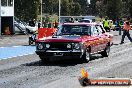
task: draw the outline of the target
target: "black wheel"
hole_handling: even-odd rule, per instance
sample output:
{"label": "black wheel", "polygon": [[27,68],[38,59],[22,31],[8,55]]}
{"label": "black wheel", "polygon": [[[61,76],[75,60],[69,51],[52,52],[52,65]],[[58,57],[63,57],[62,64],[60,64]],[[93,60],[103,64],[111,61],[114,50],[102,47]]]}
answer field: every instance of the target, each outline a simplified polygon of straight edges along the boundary
{"label": "black wheel", "polygon": [[91,58],[91,55],[89,49],[87,49],[84,54],[83,57],[82,57],[84,62],[89,62]]}
{"label": "black wheel", "polygon": [[102,56],[104,57],[108,57],[110,52],[110,46],[107,45],[104,51],[102,52],[101,53]]}
{"label": "black wheel", "polygon": [[40,58],[42,62],[46,63],[49,62],[49,59],[44,57],[45,56],[39,55]]}

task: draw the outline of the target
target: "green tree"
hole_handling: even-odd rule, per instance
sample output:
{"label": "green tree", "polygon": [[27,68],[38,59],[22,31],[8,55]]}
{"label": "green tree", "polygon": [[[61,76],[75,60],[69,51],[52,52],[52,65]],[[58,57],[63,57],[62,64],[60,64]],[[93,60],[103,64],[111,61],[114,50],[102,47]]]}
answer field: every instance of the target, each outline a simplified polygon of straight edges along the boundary
{"label": "green tree", "polygon": [[70,0],[61,0],[61,15],[65,16],[69,16],[71,12],[72,6],[69,1]]}
{"label": "green tree", "polygon": [[69,16],[71,15],[72,16],[77,16],[81,15],[81,7],[79,3],[77,2],[71,2],[73,3],[69,3],[69,10],[70,8],[69,13],[70,11]]}
{"label": "green tree", "polygon": [[[40,0],[14,0],[15,2],[15,16],[19,18],[21,20],[28,21],[30,19],[36,19],[39,14],[40,16],[41,5]],[[67,16],[74,15],[87,15],[88,10],[87,6],[88,6],[87,0],[61,0],[61,15],[65,15],[63,16],[69,15]],[[47,13],[52,15],[53,14],[57,14],[58,16],[59,10],[59,0],[42,0],[43,3],[42,4],[43,9],[42,7],[43,12],[42,10],[43,13]]]}
{"label": "green tree", "polygon": [[37,19],[37,17],[39,13],[39,7],[40,1],[38,0],[33,0],[35,1],[29,0],[14,0],[15,2],[15,7],[14,5],[15,9],[15,16],[19,18],[21,20],[27,21],[31,19]]}
{"label": "green tree", "polygon": [[56,14],[58,14],[58,9],[59,11],[58,7],[59,9],[59,0],[43,0],[43,13]]}
{"label": "green tree", "polygon": [[74,2],[71,0],[61,0],[61,15],[66,16],[71,16],[80,15],[81,13],[81,6],[78,2]]}
{"label": "green tree", "polygon": [[96,4],[97,0],[91,0],[91,4],[89,6],[89,13],[93,15],[97,15],[98,11],[97,13]]}
{"label": "green tree", "polygon": [[130,10],[129,11],[132,16],[132,1],[130,1],[129,4],[130,5],[129,8]]}
{"label": "green tree", "polygon": [[106,9],[106,17],[107,15],[110,19],[119,18],[121,17],[122,8],[120,7],[122,7],[122,3],[121,0],[109,0],[108,2],[107,0]]}
{"label": "green tree", "polygon": [[[74,0],[72,1],[76,3],[76,1],[79,5],[78,4],[79,8],[78,6],[79,9],[81,7],[80,11],[81,15],[86,15],[87,14],[88,6],[89,5],[87,0]],[[90,0],[92,1],[94,0]]]}
{"label": "green tree", "polygon": [[81,5],[77,2],[73,5],[75,6],[74,9],[74,15],[77,16],[81,15]]}
{"label": "green tree", "polygon": [[132,0],[129,0],[128,4],[129,2],[129,12],[132,17]]}

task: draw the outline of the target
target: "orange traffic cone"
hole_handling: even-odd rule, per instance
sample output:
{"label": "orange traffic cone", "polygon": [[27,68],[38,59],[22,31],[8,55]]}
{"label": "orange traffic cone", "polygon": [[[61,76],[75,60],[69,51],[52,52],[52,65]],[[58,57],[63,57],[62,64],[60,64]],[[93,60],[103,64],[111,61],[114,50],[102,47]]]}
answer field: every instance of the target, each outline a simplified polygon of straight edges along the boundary
{"label": "orange traffic cone", "polygon": [[87,71],[85,72],[84,68],[81,69],[82,77],[87,77],[88,79],[88,72]]}
{"label": "orange traffic cone", "polygon": [[84,68],[81,69],[82,77],[85,77],[85,72]]}
{"label": "orange traffic cone", "polygon": [[88,72],[85,72],[84,68],[81,69],[82,77],[79,78],[79,81],[82,86],[86,86],[91,84],[91,81],[88,77]]}
{"label": "orange traffic cone", "polygon": [[85,75],[86,78],[88,78],[88,72],[86,72]]}

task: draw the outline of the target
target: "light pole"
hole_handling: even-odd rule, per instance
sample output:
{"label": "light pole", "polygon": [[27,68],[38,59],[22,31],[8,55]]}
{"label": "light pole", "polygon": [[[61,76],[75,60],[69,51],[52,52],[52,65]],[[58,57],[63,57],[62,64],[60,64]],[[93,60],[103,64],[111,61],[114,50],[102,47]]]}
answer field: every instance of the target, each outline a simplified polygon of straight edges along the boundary
{"label": "light pole", "polygon": [[61,13],[60,15],[61,9],[61,0],[59,0],[59,25],[60,23],[60,17]]}
{"label": "light pole", "polygon": [[41,28],[42,26],[42,15],[43,17],[42,8],[42,4],[43,6],[42,0],[41,1]]}

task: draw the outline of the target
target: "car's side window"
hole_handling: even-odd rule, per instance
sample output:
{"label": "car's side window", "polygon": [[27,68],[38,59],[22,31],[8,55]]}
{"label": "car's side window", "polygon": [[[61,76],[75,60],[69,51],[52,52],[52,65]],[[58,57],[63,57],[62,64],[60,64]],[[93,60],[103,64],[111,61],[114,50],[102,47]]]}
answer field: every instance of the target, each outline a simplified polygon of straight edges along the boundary
{"label": "car's side window", "polygon": [[93,26],[91,26],[91,35],[94,35]]}
{"label": "car's side window", "polygon": [[91,29],[90,31],[91,27],[92,26],[89,26],[88,31],[88,35],[91,35]]}
{"label": "car's side window", "polygon": [[98,35],[99,34],[98,29],[94,26],[92,26],[91,29],[91,34],[94,35]]}
{"label": "car's side window", "polygon": [[98,30],[98,34],[101,35],[103,33],[101,27],[97,25],[96,28]]}

